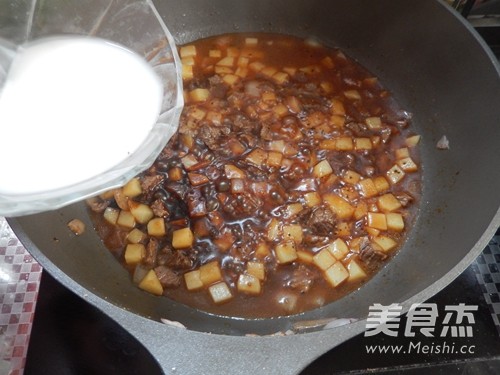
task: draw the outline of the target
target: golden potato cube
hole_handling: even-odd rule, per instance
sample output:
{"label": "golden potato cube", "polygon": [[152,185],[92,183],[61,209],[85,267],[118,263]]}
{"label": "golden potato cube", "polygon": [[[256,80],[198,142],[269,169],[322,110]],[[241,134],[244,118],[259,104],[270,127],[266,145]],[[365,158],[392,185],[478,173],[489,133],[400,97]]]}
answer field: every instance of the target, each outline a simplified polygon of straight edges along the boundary
{"label": "golden potato cube", "polygon": [[333,60],[329,55],[321,60],[321,63],[326,67],[331,69],[334,68],[334,64]]}
{"label": "golden potato cube", "polygon": [[183,173],[181,168],[179,167],[172,167],[168,172],[168,178],[172,181],[180,181],[183,177]]}
{"label": "golden potato cube", "polygon": [[405,142],[408,147],[414,147],[419,144],[420,139],[420,135],[413,135],[415,136],[411,136],[407,138],[406,138]]}
{"label": "golden potato cube", "polygon": [[343,115],[338,115],[334,114],[330,116],[330,120],[329,124],[332,126],[339,128],[341,128],[344,126],[345,122],[345,116]]}
{"label": "golden potato cube", "polygon": [[326,139],[321,141],[320,140],[319,148],[325,150],[337,150],[336,145],[336,139]]}
{"label": "golden potato cube", "polygon": [[180,249],[187,248],[191,247],[194,241],[194,237],[193,233],[189,227],[185,227],[187,228],[178,229],[173,232],[172,243],[172,247],[175,249]]}
{"label": "golden potato cube", "polygon": [[368,212],[367,217],[368,225],[369,227],[381,230],[387,230],[387,225],[386,218],[385,214],[382,213]]}
{"label": "golden potato cube", "polygon": [[189,92],[189,98],[195,102],[202,102],[206,101],[209,97],[210,93],[208,89],[201,88],[197,88]]}
{"label": "golden potato cube", "polygon": [[224,75],[224,76],[222,79],[225,83],[231,86],[238,82],[240,79],[241,78],[237,75],[231,74],[226,74],[228,75]]}
{"label": "golden potato cube", "polygon": [[407,172],[416,172],[418,169],[418,167],[416,163],[409,157],[405,158],[404,158],[397,161],[398,166],[404,171]]}
{"label": "golden potato cube", "polygon": [[267,165],[271,167],[280,167],[283,159],[283,155],[281,152],[273,151],[269,151],[267,155]]}
{"label": "golden potato cube", "polygon": [[280,103],[273,107],[273,111],[278,117],[282,117],[288,114],[288,109],[284,104]]}
{"label": "golden potato cube", "polygon": [[[110,189],[112,190],[108,190],[100,194],[99,197],[104,200],[108,200],[114,198],[115,189]],[[94,198],[90,198],[91,200]]]}
{"label": "golden potato cube", "polygon": [[370,138],[354,138],[354,147],[356,151],[365,150],[371,150],[372,148],[372,143]]}
{"label": "golden potato cube", "polygon": [[270,102],[275,102],[276,100],[276,96],[274,92],[270,91],[266,91],[261,94],[261,98],[263,101]]}
{"label": "golden potato cube", "polygon": [[302,227],[298,224],[290,224],[288,225],[283,225],[283,237],[285,241],[292,240],[296,243],[301,243],[303,238],[303,236]]}
{"label": "golden potato cube", "polygon": [[361,98],[361,96],[358,90],[346,90],[348,91],[344,91],[344,96],[349,99],[354,100],[360,100]]}
{"label": "golden potato cube", "polygon": [[297,255],[297,260],[303,263],[309,264],[313,264],[314,262],[314,254],[304,250],[298,250],[296,251]]}
{"label": "golden potato cube", "polygon": [[353,141],[351,137],[340,137],[336,139],[336,144],[335,146],[337,151],[350,151],[354,149]]}
{"label": "golden potato cube", "polygon": [[140,243],[144,241],[147,237],[146,233],[145,233],[140,230],[136,228],[134,228],[127,234],[126,238],[129,243]]}
{"label": "golden potato cube", "polygon": [[378,193],[382,193],[386,191],[390,188],[389,182],[387,180],[384,176],[378,176],[373,179],[373,181],[378,192]]}
{"label": "golden potato cube", "polygon": [[358,185],[360,189],[360,191],[363,196],[364,197],[369,198],[374,196],[378,194],[379,192],[374,182],[371,178],[367,178],[360,181],[359,181]]}
{"label": "golden potato cube", "polygon": [[154,270],[149,270],[145,277],[144,277],[138,285],[139,288],[152,294],[159,296],[163,294],[163,288]]}
{"label": "golden potato cube", "polygon": [[280,233],[280,223],[276,218],[272,218],[268,225],[267,230],[267,236],[268,240],[273,241],[277,239]]}
{"label": "golden potato cube", "polygon": [[336,287],[346,280],[347,280],[349,276],[349,272],[347,270],[341,262],[336,262],[329,268],[324,272],[324,276],[327,281],[329,282],[332,287]]}
{"label": "golden potato cube", "polygon": [[189,65],[184,65],[183,63],[182,68],[182,79],[185,80],[189,80],[194,78],[193,66]]}
{"label": "golden potato cube", "polygon": [[321,67],[317,65],[308,65],[310,66],[306,66],[299,69],[300,71],[305,73],[308,74],[317,74],[321,72]]}
{"label": "golden potato cube", "polygon": [[309,192],[304,195],[304,199],[305,203],[308,207],[314,207],[320,205],[322,202],[321,195],[317,192]]}
{"label": "golden potato cube", "polygon": [[120,209],[128,211],[129,210],[128,201],[129,198],[123,194],[123,189],[121,188],[117,188],[119,189],[114,189],[114,198],[116,203]]}
{"label": "golden potato cube", "polygon": [[217,261],[212,261],[203,265],[199,268],[200,274],[200,279],[204,286],[208,286],[223,279],[220,267]]}
{"label": "golden potato cube", "polygon": [[358,281],[366,278],[367,276],[366,272],[363,269],[354,258],[348,263],[347,268],[349,275],[348,282],[354,281]]}
{"label": "golden potato cube", "polygon": [[346,113],[344,105],[342,101],[338,99],[333,99],[331,102],[331,109],[333,114],[345,116]]}
{"label": "golden potato cube", "polygon": [[234,74],[239,77],[243,78],[247,77],[248,73],[248,69],[244,67],[238,67],[235,72]]}
{"label": "golden potato cube", "polygon": [[402,148],[400,148],[395,150],[395,155],[396,159],[401,159],[405,158],[410,157],[409,149],[406,147]]}
{"label": "golden potato cube", "polygon": [[240,56],[237,61],[237,66],[241,68],[246,68],[248,66],[249,62],[249,58],[244,56]]}
{"label": "golden potato cube", "polygon": [[221,58],[222,56],[222,52],[220,50],[212,49],[214,50],[209,50],[209,57],[214,58]]}
{"label": "golden potato cube", "polygon": [[180,47],[180,57],[183,59],[189,57],[195,56],[197,55],[196,46],[192,45],[186,45],[188,46],[184,46]]}
{"label": "golden potato cube", "polygon": [[142,203],[134,202],[136,201],[129,200],[128,204],[130,212],[138,223],[145,224],[151,220],[154,216],[153,210],[147,205]]}
{"label": "golden potato cube", "polygon": [[224,167],[224,171],[227,178],[230,179],[237,178],[242,179],[246,177],[246,175],[244,171],[232,164],[226,164]]}
{"label": "golden potato cube", "polygon": [[240,274],[238,279],[237,286],[238,291],[247,294],[256,295],[260,294],[261,290],[261,286],[260,281],[258,278],[253,275],[249,274]]}
{"label": "golden potato cube", "polygon": [[313,171],[313,175],[318,178],[323,178],[321,177],[327,176],[333,173],[333,170],[331,166],[327,160],[322,160],[314,166]]}
{"label": "golden potato cube", "polygon": [[[188,113],[189,117],[191,117],[197,120],[202,120],[206,115],[206,111],[205,111],[200,108],[194,107],[190,109]],[[191,149],[194,145],[194,140],[191,136],[190,138],[192,138],[185,144]],[[187,134],[183,134],[184,138],[187,138]]]}
{"label": "golden potato cube", "polygon": [[332,83],[328,81],[324,81],[320,83],[320,86],[326,94],[333,92],[333,88],[334,90]]}
{"label": "golden potato cube", "polygon": [[258,167],[263,166],[266,161],[268,156],[267,152],[259,148],[254,148],[250,153],[246,155],[245,160],[253,164]]}
{"label": "golden potato cube", "polygon": [[220,66],[229,67],[233,67],[235,63],[235,58],[232,56],[226,56],[217,62],[216,65]]}
{"label": "golden potato cube", "polygon": [[262,62],[258,61],[253,61],[255,62],[249,63],[248,67],[252,70],[256,72],[260,72],[265,66]]}
{"label": "golden potato cube", "polygon": [[233,298],[232,294],[229,288],[225,282],[219,282],[209,287],[209,292],[211,296],[214,303],[219,304],[227,301]]}
{"label": "golden potato cube", "polygon": [[284,67],[283,70],[285,72],[291,76],[295,75],[295,74],[297,70],[297,68],[293,67]]}
{"label": "golden potato cube", "polygon": [[145,255],[146,250],[144,245],[139,243],[131,243],[126,246],[126,247],[124,255],[125,262],[129,265],[134,265],[138,263],[142,260]]}
{"label": "golden potato cube", "polygon": [[380,209],[381,210],[387,212],[391,212],[396,210],[402,207],[401,203],[393,194],[389,193],[388,193],[381,196],[377,199],[377,204]]}
{"label": "golden potato cube", "polygon": [[264,280],[265,278],[265,267],[264,263],[260,262],[249,261],[247,264],[247,273],[254,276],[255,277],[260,280]]}
{"label": "golden potato cube", "polygon": [[278,84],[283,84],[289,80],[289,76],[287,73],[283,72],[278,72],[272,75],[272,80]]}
{"label": "golden potato cube", "polygon": [[109,207],[108,207],[104,210],[103,215],[104,219],[111,224],[115,225],[117,222],[120,212],[120,210],[115,208]]}
{"label": "golden potato cube", "polygon": [[184,279],[186,286],[187,290],[192,291],[198,290],[202,288],[203,288],[204,285],[200,277],[200,271],[198,270],[194,270],[184,274]]}
{"label": "golden potato cube", "polygon": [[333,193],[328,193],[323,195],[323,200],[329,207],[337,216],[341,220],[346,220],[351,218],[355,210],[355,208],[348,202],[339,196]]}
{"label": "golden potato cube", "polygon": [[366,202],[361,200],[356,207],[355,211],[354,212],[354,217],[357,221],[366,215],[367,215],[368,209]]}
{"label": "golden potato cube", "polygon": [[281,264],[291,263],[297,259],[296,247],[294,242],[292,241],[289,241],[278,244],[275,248],[275,252],[278,263]]}
{"label": "golden potato cube", "polygon": [[135,218],[134,217],[130,212],[125,210],[121,210],[118,216],[116,223],[121,226],[127,228],[134,228],[136,224]]}
{"label": "golden potato cube", "polygon": [[254,46],[258,44],[258,38],[252,37],[248,37],[246,38],[245,39],[245,44],[248,45],[252,45]]}
{"label": "golden potato cube", "polygon": [[165,223],[163,218],[153,218],[148,222],[147,227],[147,231],[149,235],[157,237],[161,237],[165,235],[166,233]]}
{"label": "golden potato cube", "polygon": [[379,246],[383,251],[387,252],[392,250],[397,246],[397,242],[392,239],[392,238],[385,236],[378,236],[373,239],[373,242]]}
{"label": "golden potato cube", "polygon": [[340,222],[336,225],[334,233],[336,235],[334,236],[342,237],[346,237],[350,236],[351,232],[351,223],[347,222]]}
{"label": "golden potato cube", "polygon": [[270,250],[268,245],[264,242],[262,242],[258,244],[255,251],[255,255],[256,257],[261,259],[264,258],[270,254]]}
{"label": "golden potato cube", "polygon": [[328,249],[333,256],[338,260],[341,260],[345,258],[349,252],[349,249],[347,245],[344,240],[338,238],[334,241],[329,245],[328,244]]}
{"label": "golden potato cube", "polygon": [[333,265],[336,261],[335,257],[333,256],[327,248],[325,248],[316,253],[313,257],[313,261],[315,265],[319,268],[324,271]]}
{"label": "golden potato cube", "polygon": [[369,227],[366,227],[365,229],[368,234],[373,237],[376,237],[380,235],[381,231],[378,229],[373,228]]}
{"label": "golden potato cube", "polygon": [[354,185],[356,184],[360,181],[361,175],[356,172],[351,170],[347,170],[344,174],[343,176],[343,180],[348,183]]}
{"label": "golden potato cube", "polygon": [[382,127],[382,123],[380,117],[369,117],[365,119],[365,121],[366,125],[372,130],[380,129]]}
{"label": "golden potato cube", "polygon": [[217,65],[214,70],[216,74],[223,76],[227,74],[233,74],[234,72],[232,68],[224,66],[221,66]]}
{"label": "golden potato cube", "polygon": [[403,231],[404,227],[405,227],[404,220],[402,215],[398,213],[386,213],[386,217],[387,227],[390,231],[391,230],[399,232]]}
{"label": "golden potato cube", "polygon": [[238,57],[240,54],[240,50],[238,48],[234,47],[228,47],[226,51],[227,56],[232,57]]}
{"label": "golden potato cube", "polygon": [[260,70],[260,73],[266,76],[271,77],[276,73],[277,73],[277,69],[273,67],[267,66]]}
{"label": "golden potato cube", "polygon": [[296,215],[303,210],[303,207],[301,203],[292,203],[287,205],[284,213],[284,217],[286,218],[290,218]]}
{"label": "golden potato cube", "polygon": [[404,177],[406,173],[397,165],[395,165],[389,169],[386,173],[387,177],[390,181],[392,184],[396,184],[401,181]]}
{"label": "golden potato cube", "polygon": [[133,198],[142,194],[142,187],[139,179],[138,178],[134,178],[124,185],[122,190],[124,195],[130,198]]}

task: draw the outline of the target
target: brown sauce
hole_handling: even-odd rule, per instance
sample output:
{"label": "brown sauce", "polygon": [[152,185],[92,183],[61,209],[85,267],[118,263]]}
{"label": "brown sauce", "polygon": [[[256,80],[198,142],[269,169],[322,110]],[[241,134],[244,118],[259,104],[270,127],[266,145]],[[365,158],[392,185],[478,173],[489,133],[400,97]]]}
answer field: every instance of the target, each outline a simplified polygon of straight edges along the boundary
{"label": "brown sauce", "polygon": [[[400,246],[414,219],[419,198],[421,178],[416,136],[410,126],[410,115],[403,110],[372,74],[339,51],[289,36],[270,34],[231,34],[200,40],[180,48],[186,101],[178,134],[172,139],[152,166],[129,185],[94,199],[91,204],[96,227],[105,244],[131,272],[142,289],[215,314],[248,317],[265,317],[294,314],[318,307],[340,298],[369,280],[393,255]],[[128,249],[130,242],[140,246],[132,250]]]}

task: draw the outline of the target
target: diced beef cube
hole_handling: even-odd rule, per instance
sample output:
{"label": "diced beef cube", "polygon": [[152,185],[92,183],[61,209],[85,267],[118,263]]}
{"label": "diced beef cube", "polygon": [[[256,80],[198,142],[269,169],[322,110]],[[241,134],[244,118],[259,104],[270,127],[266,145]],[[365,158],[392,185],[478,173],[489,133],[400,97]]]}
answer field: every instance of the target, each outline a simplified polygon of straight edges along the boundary
{"label": "diced beef cube", "polygon": [[301,293],[305,293],[309,291],[313,284],[316,277],[314,273],[304,265],[301,264],[294,270],[291,276],[286,285],[291,288],[296,290]]}
{"label": "diced beef cube", "polygon": [[87,199],[87,201],[86,202],[90,208],[93,212],[102,212],[109,206],[109,202],[100,198],[101,197],[94,197]]}
{"label": "diced beef cube", "polygon": [[159,244],[158,240],[154,238],[151,238],[146,246],[146,252],[145,256],[143,260],[143,264],[148,265],[146,266],[152,267],[156,264],[156,260],[158,252]]}
{"label": "diced beef cube", "polygon": [[313,234],[321,236],[328,236],[334,233],[336,223],[336,219],[335,215],[329,208],[325,207],[315,207],[309,209],[303,210],[299,215],[299,220],[304,227],[309,229]]}
{"label": "diced beef cube", "polygon": [[363,237],[360,243],[360,252],[359,256],[362,261],[369,266],[375,266],[379,263],[383,261],[387,258],[387,255],[381,251],[375,249],[367,237]]}
{"label": "diced beef cube", "polygon": [[164,288],[174,288],[180,286],[181,282],[181,277],[175,272],[169,268],[164,266],[159,266],[154,269],[154,270],[161,284]]}
{"label": "diced beef cube", "polygon": [[160,174],[155,174],[157,175],[147,175],[141,178],[141,187],[146,200],[151,200],[156,190],[159,186],[164,180],[164,176]]}
{"label": "diced beef cube", "polygon": [[168,217],[169,213],[164,202],[160,199],[156,199],[151,205],[151,209],[152,209],[155,216],[157,217],[161,217],[165,218]]}

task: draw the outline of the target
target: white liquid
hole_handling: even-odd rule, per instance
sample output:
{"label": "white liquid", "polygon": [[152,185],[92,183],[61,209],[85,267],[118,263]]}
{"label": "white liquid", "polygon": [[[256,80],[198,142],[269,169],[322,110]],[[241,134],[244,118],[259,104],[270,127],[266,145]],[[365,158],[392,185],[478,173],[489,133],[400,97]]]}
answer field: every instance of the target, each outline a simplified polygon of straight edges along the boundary
{"label": "white liquid", "polygon": [[161,108],[163,93],[162,84],[150,66],[139,56],[119,46],[95,38],[69,37],[60,39],[48,39],[29,45],[15,57],[5,86],[0,94],[0,193],[13,194],[36,193],[68,186],[93,177],[115,166],[138,148],[156,122]]}

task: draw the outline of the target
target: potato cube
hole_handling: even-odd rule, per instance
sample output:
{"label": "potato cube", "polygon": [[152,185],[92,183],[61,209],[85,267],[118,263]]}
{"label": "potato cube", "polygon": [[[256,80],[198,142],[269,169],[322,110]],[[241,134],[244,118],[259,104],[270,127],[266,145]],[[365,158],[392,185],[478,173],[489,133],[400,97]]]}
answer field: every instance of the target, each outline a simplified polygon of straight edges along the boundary
{"label": "potato cube", "polygon": [[358,281],[366,278],[367,276],[366,272],[363,269],[354,258],[348,263],[347,268],[349,275],[348,282],[354,281]]}
{"label": "potato cube", "polygon": [[310,253],[309,251],[301,250],[297,250],[297,260],[303,263],[309,264],[313,264],[314,262],[314,254]]}
{"label": "potato cube", "polygon": [[386,173],[387,177],[390,181],[392,184],[396,184],[401,181],[404,177],[406,173],[397,165],[395,165],[389,169]]}
{"label": "potato cube", "polygon": [[223,76],[229,74],[233,74],[234,72],[232,68],[224,66],[221,66],[217,65],[214,70],[216,74]]}
{"label": "potato cube", "polygon": [[371,150],[372,148],[372,143],[370,138],[354,138],[354,142],[355,146],[354,147],[356,151],[367,150]]}
{"label": "potato cube", "polygon": [[284,67],[283,70],[285,72],[291,76],[294,76],[296,74],[297,68],[293,67]]}
{"label": "potato cube", "polygon": [[397,242],[392,239],[392,238],[385,236],[378,236],[373,239],[373,242],[379,246],[384,252],[387,252],[392,250],[397,246]]}
{"label": "potato cube", "polygon": [[245,160],[256,166],[260,167],[261,166],[266,162],[268,156],[267,152],[259,148],[254,148],[250,153],[246,155]]}
{"label": "potato cube", "polygon": [[366,125],[372,130],[380,129],[382,127],[382,123],[380,117],[369,117],[365,119],[365,121]]}
{"label": "potato cube", "polygon": [[334,68],[334,64],[333,60],[329,55],[321,60],[321,63],[326,67],[331,69]]}
{"label": "potato cube", "polygon": [[321,72],[321,67],[317,65],[308,65],[310,66],[306,66],[299,69],[300,71],[305,73],[308,74],[317,74]]}
{"label": "potato cube", "polygon": [[147,230],[149,235],[157,237],[161,237],[165,235],[166,233],[165,223],[163,218],[153,218],[148,222],[147,226]]}
{"label": "potato cube", "polygon": [[297,256],[295,244],[293,241],[288,241],[279,244],[276,246],[275,251],[276,257],[279,264],[283,264],[290,263],[296,260]]}
{"label": "potato cube", "polygon": [[220,66],[229,67],[233,67],[235,63],[235,58],[232,56],[226,56],[217,62],[216,65]]}
{"label": "potato cube", "polygon": [[351,218],[355,210],[355,208],[348,202],[339,196],[333,193],[328,193],[323,195],[323,200],[329,207],[337,216],[341,220],[346,220]]}
{"label": "potato cube", "polygon": [[386,191],[390,188],[389,182],[387,180],[384,176],[379,176],[375,178],[374,177],[373,181],[378,193],[382,193]]}
{"label": "potato cube", "polygon": [[197,55],[196,46],[192,45],[188,45],[186,46],[182,46],[180,49],[180,57],[183,59],[189,57],[195,56]]}
{"label": "potato cube", "polygon": [[264,242],[262,242],[258,244],[255,251],[255,255],[256,257],[261,259],[264,258],[270,254],[270,250],[268,245]]}
{"label": "potato cube", "polygon": [[246,176],[245,172],[239,168],[234,165],[230,164],[226,164],[224,167],[225,174],[228,179],[238,178],[241,179],[245,178]]}
{"label": "potato cube", "polygon": [[220,267],[217,261],[212,261],[203,265],[199,268],[200,274],[200,279],[204,286],[208,286],[223,279]]}
{"label": "potato cube", "polygon": [[129,198],[123,194],[123,189],[121,188],[114,190],[114,196],[113,196],[116,203],[120,209],[127,211],[129,210],[128,201]]}
{"label": "potato cube", "polygon": [[182,67],[182,79],[185,80],[189,80],[194,78],[193,66],[183,64]]}
{"label": "potato cube", "polygon": [[120,212],[120,210],[115,208],[109,207],[108,207],[104,210],[103,215],[104,219],[111,224],[115,225],[117,222]]}
{"label": "potato cube", "polygon": [[326,94],[333,92],[333,90],[334,88],[332,83],[328,81],[324,81],[320,83],[320,86]]}
{"label": "potato cube", "polygon": [[404,171],[407,172],[415,172],[418,170],[418,166],[417,165],[410,157],[406,157],[397,161],[398,166]]}
{"label": "potato cube", "polygon": [[213,241],[220,251],[225,252],[227,252],[232,246],[235,241],[235,239],[230,229],[226,230],[220,235],[215,239]]}
{"label": "potato cube", "polygon": [[246,45],[250,45],[254,46],[258,44],[258,38],[252,37],[248,37],[246,38],[245,39],[245,43]]}
{"label": "potato cube", "polygon": [[325,150],[337,150],[336,145],[336,140],[334,139],[327,139],[320,141],[319,148]]}
{"label": "potato cube", "polygon": [[317,192],[309,192],[304,195],[304,199],[305,203],[308,207],[314,207],[319,205],[323,202],[322,201],[320,194]]}
{"label": "potato cube", "polygon": [[371,178],[367,178],[360,181],[359,181],[358,185],[360,189],[360,191],[363,196],[363,197],[368,198],[372,197],[378,194],[379,193],[374,182]]}
{"label": "potato cube", "polygon": [[366,215],[367,215],[368,209],[368,207],[365,201],[361,200],[356,207],[355,211],[354,212],[354,217],[357,221]]}
{"label": "potato cube", "polygon": [[316,253],[313,257],[313,261],[315,265],[319,268],[324,271],[326,270],[333,265],[336,261],[335,257],[333,256],[327,248],[325,248]]}
{"label": "potato cube", "polygon": [[227,301],[233,298],[233,297],[229,288],[225,282],[219,282],[209,287],[209,292],[211,296],[214,303],[219,304]]}
{"label": "potato cube", "polygon": [[222,79],[225,83],[231,86],[238,82],[240,79],[241,78],[237,75],[233,74],[226,74]]}
{"label": "potato cube", "polygon": [[142,189],[140,181],[138,178],[132,178],[128,183],[124,185],[122,190],[124,195],[130,198],[133,198],[142,194]]}
{"label": "potato cube", "polygon": [[194,241],[194,236],[190,228],[186,226],[186,228],[179,229],[174,231],[173,233],[172,242],[172,247],[175,249],[180,249],[187,248],[191,247]]}
{"label": "potato cube", "polygon": [[336,262],[329,268],[324,272],[324,275],[327,281],[329,282],[331,286],[336,287],[346,280],[349,276],[349,272],[347,270],[341,262]]}
{"label": "potato cube", "polygon": [[273,241],[277,239],[280,233],[280,223],[276,218],[272,218],[268,225],[267,230],[267,236],[268,240]]}
{"label": "potato cube", "polygon": [[326,176],[327,176],[333,173],[333,170],[331,166],[327,160],[323,160],[314,166],[312,174],[316,177],[319,178]]}
{"label": "potato cube", "polygon": [[256,262],[250,261],[247,264],[247,273],[254,276],[255,277],[260,280],[264,280],[265,278],[265,267],[264,263],[260,262]]}
{"label": "potato cube", "polygon": [[278,117],[282,117],[288,114],[288,109],[284,104],[280,103],[273,107],[273,111]]}
{"label": "potato cube", "polygon": [[125,262],[129,265],[134,265],[138,263],[142,260],[145,255],[146,251],[144,245],[139,243],[131,243],[126,246],[126,247],[124,255]]}
{"label": "potato cube", "polygon": [[168,171],[168,178],[172,181],[180,181],[183,177],[183,173],[181,168],[179,167],[174,167],[169,170]]}
{"label": "potato cube", "polygon": [[260,70],[260,73],[266,76],[271,77],[278,71],[277,69],[273,67],[267,66]]}
{"label": "potato cube", "polygon": [[273,151],[269,151],[267,155],[267,165],[271,167],[280,167],[283,158],[283,154],[281,152]]}
{"label": "potato cube", "polygon": [[336,235],[334,236],[342,237],[346,237],[350,236],[351,232],[351,223],[347,222],[340,222],[336,225],[334,233]]}
{"label": "potato cube", "polygon": [[278,72],[272,75],[272,80],[278,84],[283,84],[289,81],[289,76],[287,73],[283,72]]}
{"label": "potato cube", "polygon": [[262,62],[258,61],[254,61],[248,65],[249,68],[254,71],[257,72],[261,71],[265,66]]}
{"label": "potato cube", "polygon": [[386,218],[385,214],[381,213],[368,212],[367,217],[368,225],[369,227],[381,230],[387,230],[387,225]]}
{"label": "potato cube", "polygon": [[290,203],[292,204],[288,204],[285,209],[284,216],[286,218],[290,218],[296,215],[303,210],[303,207],[301,203]]}
{"label": "potato cube", "polygon": [[154,270],[149,270],[145,277],[144,277],[138,285],[139,288],[152,294],[159,296],[163,294],[163,288]]}
{"label": "potato cube", "polygon": [[203,288],[204,285],[201,280],[200,275],[200,271],[198,270],[194,270],[184,274],[184,279],[186,286],[187,290],[192,291],[198,290],[202,288]]}
{"label": "potato cube", "polygon": [[129,200],[128,204],[131,213],[134,217],[137,223],[145,224],[149,222],[154,216],[154,214],[152,210],[148,205],[130,200]]}
{"label": "potato cube", "polygon": [[146,240],[147,236],[144,232],[136,228],[134,228],[127,234],[126,238],[129,243],[140,243]]}
{"label": "potato cube", "polygon": [[410,157],[409,150],[407,147],[403,147],[405,148],[396,149],[395,151],[395,155],[396,159],[401,159],[405,158]]}
{"label": "potato cube", "polygon": [[329,245],[328,244],[328,249],[333,256],[338,260],[341,260],[345,258],[349,252],[349,249],[346,243],[342,239],[338,238],[334,241]]}
{"label": "potato cube", "polygon": [[344,105],[342,101],[338,99],[333,99],[331,102],[331,110],[333,114],[345,116],[346,113]]}
{"label": "potato cube", "polygon": [[297,244],[302,242],[303,236],[302,228],[300,225],[296,224],[291,224],[287,225],[283,225],[283,237],[285,241],[292,240]]}
{"label": "potato cube", "polygon": [[210,93],[208,89],[201,88],[197,88],[189,92],[189,98],[195,102],[202,102],[206,101],[209,97]]}
{"label": "potato cube", "polygon": [[249,58],[244,56],[239,56],[241,57],[238,57],[237,63],[236,63],[238,67],[243,68],[247,68],[247,67],[249,63]]}
{"label": "potato cube", "polygon": [[136,224],[136,222],[134,216],[129,212],[131,211],[121,210],[117,219],[117,224],[123,227],[128,228],[134,228]]}
{"label": "potato cube", "polygon": [[402,215],[398,213],[386,213],[387,229],[399,232],[403,231],[404,227],[405,227],[404,220]]}
{"label": "potato cube", "polygon": [[242,78],[243,78],[247,77],[248,73],[248,69],[244,67],[238,67],[235,72],[234,74],[239,77]]}
{"label": "potato cube", "polygon": [[209,50],[209,57],[214,58],[221,58],[222,56],[222,52],[220,50],[214,49],[213,50]]}
{"label": "potato cube", "polygon": [[408,147],[414,147],[419,144],[420,139],[420,135],[413,135],[415,136],[411,136],[407,138],[406,138],[405,142]]}
{"label": "potato cube", "polygon": [[261,286],[260,281],[258,278],[253,275],[249,274],[240,274],[238,279],[237,286],[238,291],[247,294],[256,295],[260,294],[261,290]]}
{"label": "potato cube", "polygon": [[380,209],[381,210],[385,212],[391,212],[396,210],[402,207],[401,203],[393,194],[389,193],[388,193],[381,196],[377,199],[377,204]]}
{"label": "potato cube", "polygon": [[376,237],[380,235],[381,231],[378,229],[373,228],[369,227],[366,227],[365,229],[368,234],[373,237]]}
{"label": "potato cube", "polygon": [[336,144],[335,146],[338,151],[350,151],[354,149],[353,141],[351,137],[340,137],[336,139]]}
{"label": "potato cube", "polygon": [[358,90],[346,90],[348,91],[344,91],[344,96],[349,99],[354,100],[360,100],[361,98],[361,96]]}
{"label": "potato cube", "polygon": [[336,115],[334,114],[330,116],[330,119],[329,124],[334,127],[341,128],[345,125],[345,116],[343,115]]}
{"label": "potato cube", "polygon": [[347,170],[344,174],[343,176],[343,180],[348,183],[354,185],[358,183],[361,177],[361,175],[356,172],[351,170]]}

